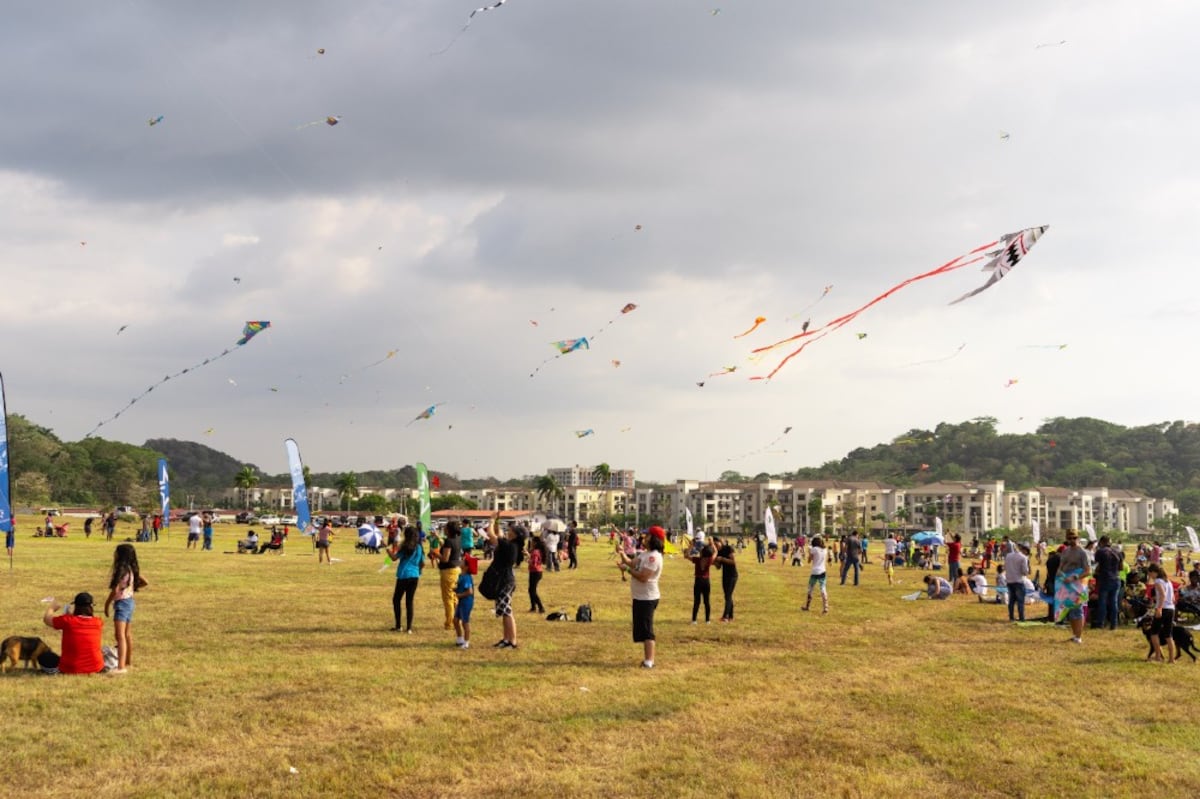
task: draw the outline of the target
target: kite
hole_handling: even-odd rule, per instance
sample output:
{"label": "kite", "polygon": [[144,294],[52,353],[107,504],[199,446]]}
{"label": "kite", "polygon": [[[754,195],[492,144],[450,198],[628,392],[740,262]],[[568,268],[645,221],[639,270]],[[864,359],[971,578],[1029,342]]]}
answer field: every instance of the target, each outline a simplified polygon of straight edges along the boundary
{"label": "kite", "polygon": [[621,310],[621,314],[627,314],[637,309],[638,306],[634,303],[627,303]]}
{"label": "kite", "polygon": [[410,425],[417,421],[431,418],[434,414],[437,408],[447,403],[442,402],[429,406],[410,421],[406,426]]}
{"label": "kite", "polygon": [[1061,572],[1056,575],[1054,595],[1054,605],[1056,620],[1061,621],[1065,619],[1070,611],[1086,606],[1088,598],[1088,583],[1082,569],[1070,569],[1065,573]]}
{"label": "kite", "polygon": [[712,15],[710,16],[716,16],[720,14],[721,13],[721,9],[720,8],[716,8],[711,10],[710,14]]}
{"label": "kite", "polygon": [[316,52],[318,56],[319,55],[324,55],[326,51],[325,52],[325,48],[318,48]]}
{"label": "kite", "polygon": [[432,487],[436,488],[440,488],[441,486],[440,476],[436,475],[431,475],[431,483]]}
{"label": "kite", "polygon": [[904,368],[908,368],[923,365],[939,363],[953,359],[957,357],[962,352],[966,345],[966,343],[962,343],[952,354],[944,357],[920,361],[906,364]]}
{"label": "kite", "polygon": [[1019,380],[1015,378],[1010,378],[1006,383],[1004,387],[1009,388],[1014,385],[1018,384]]}
{"label": "kite", "polygon": [[1052,349],[1061,351],[1067,348],[1069,344],[1063,343],[1065,344],[1055,344],[1033,345],[1025,345],[1024,348],[1043,349]]}
{"label": "kite", "polygon": [[703,388],[705,385],[705,381],[699,381],[695,384],[699,387]]}
{"label": "kite", "polygon": [[[717,372],[711,373],[707,376],[709,378],[719,376],[723,376],[737,371],[738,367],[736,366],[728,366],[722,367],[722,370]],[[703,386],[702,382],[697,384]]]}
{"label": "kite", "polygon": [[1003,141],[1007,141],[1010,139],[1010,135],[1008,132],[1001,130],[999,133],[999,138]]}
{"label": "kite", "polygon": [[163,121],[164,117],[162,114],[154,118],[150,118],[148,121],[148,125],[152,127],[158,124]]}
{"label": "kite", "polygon": [[320,120],[316,120],[302,124],[296,127],[296,130],[300,130],[312,126],[319,125],[323,123],[330,127],[335,126],[341,121],[341,116],[332,115]]}
{"label": "kite", "polygon": [[[85,438],[91,437],[101,427],[119,417],[141,399],[147,396],[157,387],[174,378],[182,376],[218,360],[233,352],[236,348],[227,348],[220,353],[172,374],[167,375],[130,400],[127,404],[114,414],[100,422],[86,434]],[[257,334],[271,325],[270,321],[247,321],[243,329],[243,337],[236,342],[237,347],[243,346]]]}
{"label": "kite", "polygon": [[239,284],[240,284],[241,280],[240,276],[235,276],[232,278],[234,283]]}
{"label": "kite", "polygon": [[563,356],[582,349],[590,349],[589,339],[585,337],[550,342],[552,346],[558,350],[558,354],[547,359],[537,366],[534,371],[529,375],[532,379],[546,364]]}
{"label": "kite", "polygon": [[539,323],[537,321],[533,320],[529,320],[530,324],[535,327],[537,327]]}
{"label": "kite", "polygon": [[792,426],[786,426],[782,433],[768,443],[754,450],[745,453],[736,457],[727,458],[727,462],[739,460],[758,454],[786,454],[787,450],[776,450],[772,448],[781,441],[784,437],[790,433],[793,428]]}
{"label": "kite", "polygon": [[581,438],[589,436],[594,435],[594,429],[587,429],[583,430],[577,430],[573,432],[577,438]]}
{"label": "kite", "polygon": [[449,50],[452,45],[456,42],[457,38],[469,28],[475,16],[483,12],[497,9],[505,4],[508,0],[497,0],[493,4],[477,8],[470,13],[465,24],[442,50],[434,52],[434,54],[442,54]]}
{"label": "kite", "polygon": [[867,335],[869,334],[861,332],[856,334],[856,335],[859,341],[860,340],[864,339],[869,336]]}
{"label": "kite", "polygon": [[833,286],[832,284],[825,286],[822,292],[818,298],[807,306],[796,313],[788,317],[786,321],[790,321],[803,315],[809,310],[816,305],[832,290]]}
{"label": "kite", "polygon": [[621,361],[616,359],[612,359],[611,363],[614,368],[619,368],[621,365]]}
{"label": "kite", "polygon": [[642,230],[642,226],[641,224],[637,224],[633,227],[635,231],[640,231]]}
{"label": "kite", "polygon": [[236,387],[237,385],[236,381],[231,378],[226,379],[228,380],[229,384],[230,384]]}
{"label": "kite", "polygon": [[214,432],[214,428],[209,428],[204,431],[205,436],[206,435],[210,435]]}
{"label": "kite", "polygon": [[632,430],[632,427],[623,427],[625,428],[621,428],[619,432],[623,433],[628,432]]}
{"label": "kite", "polygon": [[981,292],[999,280],[1021,260],[1036,241],[1049,227],[1041,226],[1006,234],[993,241],[977,247],[935,268],[904,280],[855,309],[836,318],[825,324],[755,349],[754,353],[767,352],[797,341],[802,341],[796,348],[782,359],[767,375],[751,377],[752,380],[770,380],[793,358],[800,354],[809,345],[855,320],[859,315],[909,285],[932,277],[936,277],[984,260],[983,271],[992,270],[994,275],[984,286],[957,299],[951,305]]}
{"label": "kite", "polygon": [[1035,49],[1049,48],[1054,47],[1058,47],[1066,44],[1068,40],[1061,40],[1058,42],[1044,43],[1036,45]]}
{"label": "kite", "polygon": [[801,328],[802,332],[807,332],[808,329],[811,323],[811,319],[806,319],[803,323]]}
{"label": "kite", "polygon": [[117,335],[119,335],[126,329],[127,329],[128,325],[123,325],[117,330]]}
{"label": "kite", "polygon": [[767,321],[765,317],[759,316],[756,317],[752,326],[742,333],[733,336],[734,339],[741,338],[751,333],[759,327],[763,323]]}

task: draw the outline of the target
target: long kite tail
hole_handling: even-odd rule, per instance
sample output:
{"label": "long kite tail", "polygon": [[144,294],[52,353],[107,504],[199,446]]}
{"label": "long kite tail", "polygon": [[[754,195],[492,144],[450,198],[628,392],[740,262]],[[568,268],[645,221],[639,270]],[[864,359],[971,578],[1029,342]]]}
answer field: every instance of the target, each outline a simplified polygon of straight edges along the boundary
{"label": "long kite tail", "polygon": [[477,8],[469,14],[466,22],[445,47],[438,51],[434,51],[431,55],[439,55],[448,51],[462,34],[469,28],[475,16],[479,13],[496,9],[505,4],[508,0],[498,0],[494,4]]}
{"label": "long kite tail", "polygon": [[180,377],[220,359],[233,352],[236,348],[229,348],[216,355],[206,359],[199,363],[181,370],[173,374],[169,374],[150,386],[130,400],[127,404],[111,416],[101,421],[84,436],[88,438],[95,434],[102,426],[117,419],[139,401],[148,395],[156,388],[175,378]]}
{"label": "long kite tail", "polygon": [[770,380],[793,358],[801,353],[809,345],[851,322],[860,314],[911,284],[947,273],[984,260],[988,256],[980,254],[1002,243],[1006,243],[1018,234],[1010,234],[1006,236],[975,248],[935,268],[904,280],[855,309],[823,325],[753,350],[753,353],[766,352],[798,340],[805,339],[797,348],[790,353],[767,375],[750,378],[761,380]]}

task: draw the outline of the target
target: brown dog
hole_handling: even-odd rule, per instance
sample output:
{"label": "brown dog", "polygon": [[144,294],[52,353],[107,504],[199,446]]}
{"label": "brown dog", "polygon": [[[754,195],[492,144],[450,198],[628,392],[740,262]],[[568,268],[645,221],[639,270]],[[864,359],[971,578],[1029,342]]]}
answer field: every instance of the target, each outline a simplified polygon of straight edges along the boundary
{"label": "brown dog", "polygon": [[44,653],[51,651],[48,645],[41,639],[37,637],[12,636],[5,639],[0,645],[0,672],[4,672],[10,669],[15,669],[19,660],[24,661],[26,669],[33,668],[38,658]]}

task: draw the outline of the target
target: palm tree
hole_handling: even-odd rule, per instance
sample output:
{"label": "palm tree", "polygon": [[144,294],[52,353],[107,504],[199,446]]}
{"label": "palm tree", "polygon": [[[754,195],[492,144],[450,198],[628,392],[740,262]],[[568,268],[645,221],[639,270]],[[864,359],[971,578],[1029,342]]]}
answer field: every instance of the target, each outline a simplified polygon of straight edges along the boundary
{"label": "palm tree", "polygon": [[235,485],[242,491],[244,507],[249,509],[248,494],[249,490],[256,486],[259,482],[259,478],[254,469],[250,466],[244,466],[235,476]]}
{"label": "palm tree", "polygon": [[593,469],[591,476],[593,483],[602,488],[604,495],[604,509],[603,518],[607,522],[609,505],[608,500],[608,494],[609,484],[611,480],[611,467],[606,463],[601,463]]}
{"label": "palm tree", "polygon": [[349,510],[349,500],[352,498],[357,498],[358,488],[357,478],[354,472],[347,472],[339,476],[335,484],[339,497],[343,502],[344,507],[343,510]]}
{"label": "palm tree", "polygon": [[547,474],[538,478],[535,484],[535,490],[540,502],[547,504],[565,498],[565,492],[562,487],[552,475]]}

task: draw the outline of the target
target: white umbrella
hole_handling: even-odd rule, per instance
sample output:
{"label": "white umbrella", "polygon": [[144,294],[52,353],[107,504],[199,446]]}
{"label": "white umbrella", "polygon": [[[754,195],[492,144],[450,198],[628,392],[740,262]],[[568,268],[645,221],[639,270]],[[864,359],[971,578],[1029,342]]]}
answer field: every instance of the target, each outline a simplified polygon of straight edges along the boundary
{"label": "white umbrella", "polygon": [[545,530],[561,533],[566,531],[567,527],[566,523],[562,519],[556,518],[551,518],[543,522],[541,528]]}

